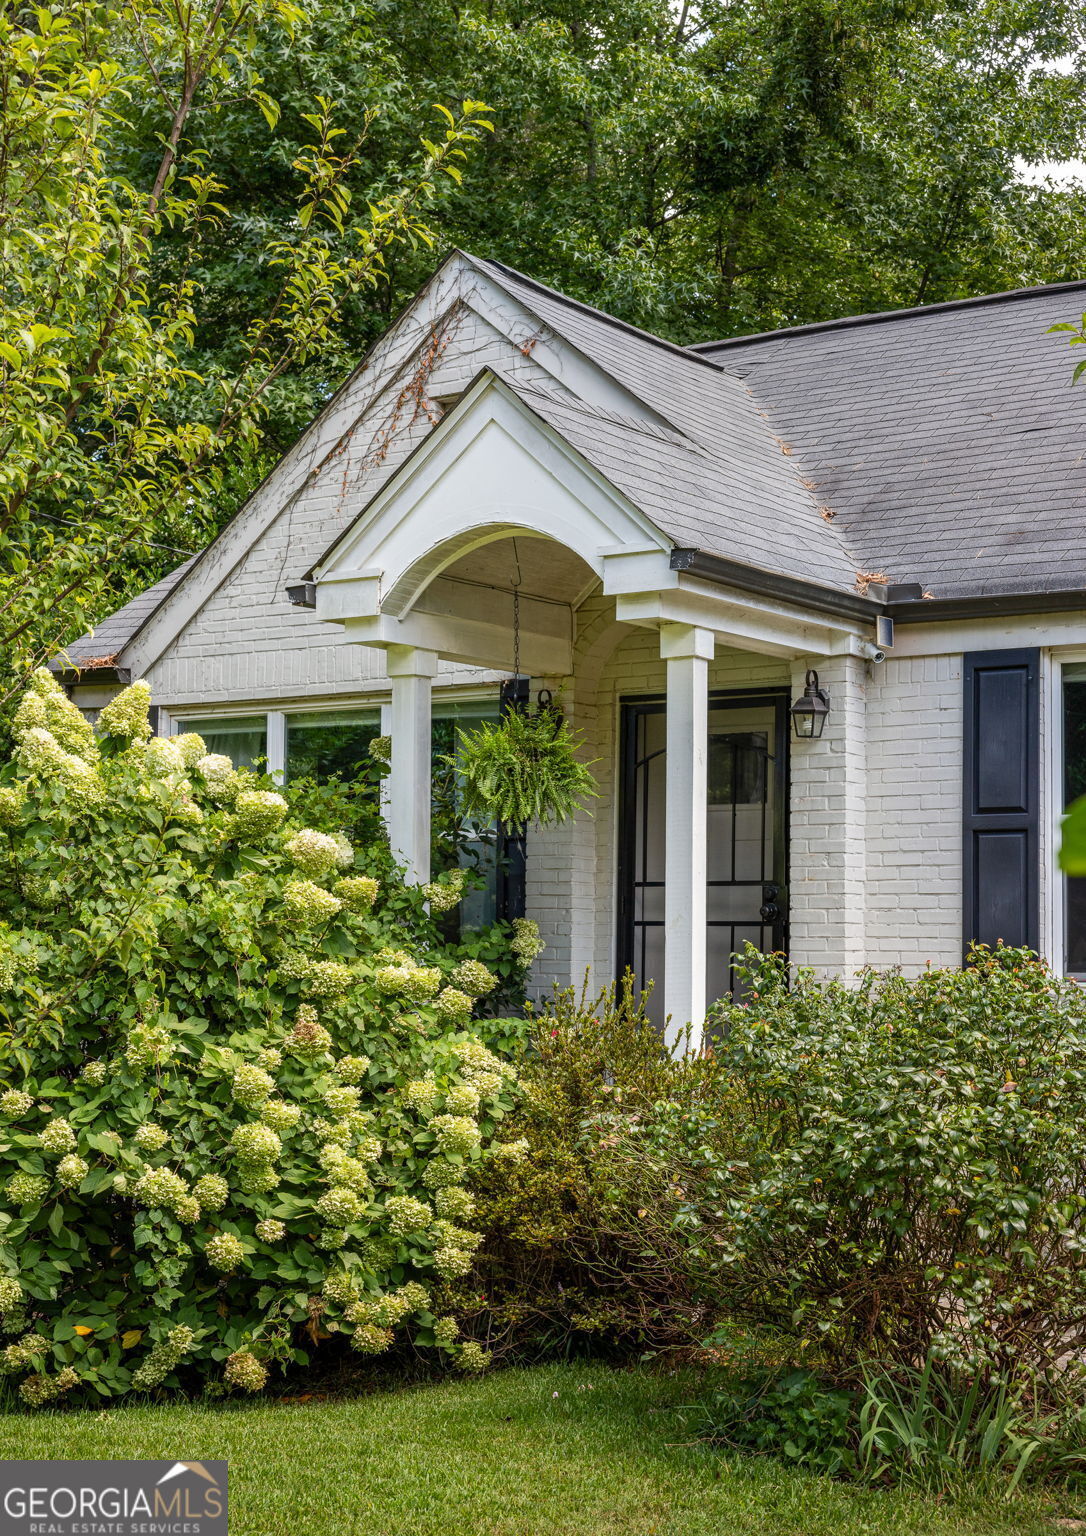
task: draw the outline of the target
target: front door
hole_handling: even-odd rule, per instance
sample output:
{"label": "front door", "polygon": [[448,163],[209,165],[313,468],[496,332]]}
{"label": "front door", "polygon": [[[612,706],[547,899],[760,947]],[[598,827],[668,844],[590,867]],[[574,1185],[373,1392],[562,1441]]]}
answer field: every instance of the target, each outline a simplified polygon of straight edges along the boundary
{"label": "front door", "polygon": [[[736,991],[734,956],[748,941],[764,951],[786,949],[788,693],[784,690],[711,694],[708,720],[707,893],[707,996],[711,1001]],[[632,968],[642,986],[654,982],[649,1014],[662,1026],[664,957],[666,704],[663,699],[627,700],[622,707],[623,752],[619,865],[619,972]]]}

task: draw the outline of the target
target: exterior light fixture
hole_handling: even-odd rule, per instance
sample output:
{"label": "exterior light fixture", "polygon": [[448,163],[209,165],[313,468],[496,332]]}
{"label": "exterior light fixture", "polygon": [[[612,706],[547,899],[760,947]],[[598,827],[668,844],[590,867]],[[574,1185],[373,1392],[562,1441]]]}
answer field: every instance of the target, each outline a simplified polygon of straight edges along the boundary
{"label": "exterior light fixture", "polygon": [[829,696],[820,686],[817,672],[813,669],[806,672],[804,695],[792,703],[790,711],[795,734],[798,739],[816,739],[822,736],[825,721],[829,711]]}

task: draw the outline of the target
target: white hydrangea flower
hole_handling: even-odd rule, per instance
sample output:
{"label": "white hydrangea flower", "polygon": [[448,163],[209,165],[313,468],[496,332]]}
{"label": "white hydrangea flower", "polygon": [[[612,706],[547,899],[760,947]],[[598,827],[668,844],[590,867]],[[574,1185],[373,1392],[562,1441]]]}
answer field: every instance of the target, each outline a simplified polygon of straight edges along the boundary
{"label": "white hydrangea flower", "polygon": [[168,1139],[167,1134],[158,1124],[147,1122],[138,1127],[134,1134],[133,1139],[135,1145],[139,1151],[145,1154],[152,1154],[161,1150],[166,1144]]}
{"label": "white hydrangea flower", "polygon": [[355,856],[355,850],[351,842],[342,831],[333,834],[333,839],[336,844],[336,867],[341,870],[347,870],[353,867]]}
{"label": "white hydrangea flower", "polygon": [[233,1132],[231,1144],[235,1157],[240,1164],[265,1165],[276,1161],[281,1154],[282,1144],[279,1135],[269,1126],[260,1121],[237,1126]]}
{"label": "white hydrangea flower", "polygon": [[50,732],[41,728],[32,728],[24,733],[19,742],[18,755],[20,766],[29,777],[62,786],[74,807],[84,809],[101,804],[105,797],[104,786],[94,765],[75,754],[65,751]]}
{"label": "white hydrangea flower", "polygon": [[451,1086],[446,1093],[446,1107],[453,1115],[474,1117],[478,1114],[480,1103],[480,1091],[473,1083],[462,1083]]}
{"label": "white hydrangea flower", "polygon": [[354,973],[348,965],[332,960],[313,961],[309,966],[305,979],[305,990],[309,996],[330,998],[342,996],[355,984],[356,980]]}
{"label": "white hydrangea flower", "polygon": [[345,1185],[335,1185],[323,1194],[316,1202],[316,1210],[323,1220],[336,1227],[346,1227],[357,1221],[362,1214],[363,1204],[356,1191]]}
{"label": "white hydrangea flower", "polygon": [[474,999],[463,991],[451,986],[445,986],[437,995],[433,1002],[433,1006],[439,1017],[451,1022],[465,1022],[470,1018],[474,1005]]}
{"label": "white hydrangea flower", "polygon": [[328,1087],[322,1094],[322,1099],[329,1113],[337,1117],[341,1117],[349,1114],[357,1108],[360,1094],[360,1090],[354,1086],[343,1084]]}
{"label": "white hydrangea flower", "polygon": [[224,1206],[229,1196],[229,1188],[226,1179],[216,1174],[205,1174],[198,1178],[193,1187],[193,1194],[203,1209],[209,1212],[216,1212]]}
{"label": "white hydrangea flower", "polygon": [[436,1144],[439,1150],[454,1155],[467,1156],[477,1149],[480,1143],[480,1133],[479,1128],[473,1119],[465,1115],[444,1114],[436,1116],[429,1124],[436,1136]]}
{"label": "white hydrangea flower", "polygon": [[438,1216],[446,1221],[457,1222],[470,1219],[475,1214],[475,1203],[471,1195],[460,1186],[451,1186],[438,1190],[435,1197],[435,1205]]}
{"label": "white hydrangea flower", "polygon": [[146,1170],[137,1180],[132,1193],[138,1202],[147,1207],[174,1211],[180,1201],[190,1198],[190,1191],[183,1178],[168,1168],[154,1168]]}
{"label": "white hydrangea flower", "polygon": [[285,846],[289,856],[302,873],[312,879],[321,879],[337,867],[340,850],[336,837],[308,828],[291,835]]}
{"label": "white hydrangea flower", "polygon": [[353,1085],[359,1083],[366,1073],[370,1065],[370,1058],[363,1055],[346,1055],[335,1061],[334,1068],[337,1076],[346,1084]]}
{"label": "white hydrangea flower", "polygon": [[234,1101],[249,1109],[256,1109],[267,1100],[275,1085],[269,1073],[253,1063],[242,1063],[234,1071],[231,1086],[231,1095]]}
{"label": "white hydrangea flower", "polygon": [[222,754],[204,754],[192,766],[202,781],[206,792],[219,803],[230,804],[237,796],[241,781],[230,758]]}
{"label": "white hydrangea flower", "polygon": [[148,684],[142,680],[137,680],[125,688],[106,704],[98,716],[97,727],[100,734],[119,737],[134,741],[146,741],[152,736],[149,715],[151,693]]}
{"label": "white hydrangea flower", "polygon": [[432,998],[441,986],[441,972],[436,968],[428,968],[415,965],[393,965],[380,966],[375,973],[375,982],[379,990],[389,995],[403,997],[414,1003],[423,1003]]}
{"label": "white hydrangea flower", "polygon": [[296,880],[285,883],[282,893],[283,920],[292,927],[313,927],[328,921],[341,909],[342,903],[338,897],[310,880]]}
{"label": "white hydrangea flower", "polygon": [[455,869],[448,872],[438,880],[426,883],[420,888],[432,911],[441,913],[449,911],[459,903],[463,896],[465,880],[465,872],[461,869]]}
{"label": "white hydrangea flower", "polygon": [[198,733],[182,733],[172,738],[173,743],[181,753],[186,771],[196,768],[200,760],[208,755],[204,740]]}
{"label": "white hydrangea flower", "polygon": [[369,912],[372,908],[379,891],[379,883],[376,878],[365,876],[349,876],[336,881],[333,887],[333,892],[348,910],[361,914]]}
{"label": "white hydrangea flower", "polygon": [[204,1253],[211,1267],[223,1273],[228,1273],[236,1270],[245,1258],[245,1250],[241,1241],[233,1234],[223,1232],[214,1234],[205,1243]]}
{"label": "white hydrangea flower", "polygon": [[425,1202],[410,1196],[393,1196],[385,1201],[384,1210],[390,1234],[396,1237],[405,1237],[427,1229],[433,1218],[432,1208]]}
{"label": "white hydrangea flower", "polygon": [[34,1100],[32,1095],[21,1090],[15,1089],[9,1089],[0,1095],[0,1112],[12,1119],[22,1119],[34,1108]]}
{"label": "white hydrangea flower", "polygon": [[268,1098],[261,1107],[259,1113],[262,1122],[281,1135],[289,1133],[296,1127],[301,1116],[300,1106],[280,1099]]}
{"label": "white hydrangea flower", "polygon": [[488,994],[498,985],[498,978],[481,961],[468,959],[459,963],[452,972],[450,979],[452,985],[473,998],[478,998]]}
{"label": "white hydrangea flower", "polygon": [[231,1354],[227,1359],[224,1368],[224,1379],[228,1386],[251,1393],[261,1391],[267,1383],[268,1375],[266,1368],[249,1349],[241,1349]]}
{"label": "white hydrangea flower", "polygon": [[144,749],[143,760],[146,769],[152,774],[158,777],[166,777],[172,775],[183,775],[187,769],[184,755],[174,739],[153,736]]}
{"label": "white hydrangea flower", "polygon": [[522,967],[528,967],[546,947],[540,936],[539,924],[529,918],[518,918],[513,920],[513,937],[510,946],[512,952]]}
{"label": "white hydrangea flower", "polygon": [[270,1244],[276,1243],[282,1240],[286,1231],[285,1225],[282,1221],[271,1218],[264,1218],[256,1223],[255,1228],[256,1234],[261,1241]]}
{"label": "white hydrangea flower", "polygon": [[241,842],[248,843],[261,840],[277,830],[287,813],[287,803],[283,796],[271,791],[253,790],[238,793],[235,803],[235,810],[231,822],[231,834]]}
{"label": "white hydrangea flower", "polygon": [[40,1135],[40,1143],[43,1151],[50,1155],[58,1158],[75,1150],[76,1137],[67,1118],[56,1116],[43,1129]]}

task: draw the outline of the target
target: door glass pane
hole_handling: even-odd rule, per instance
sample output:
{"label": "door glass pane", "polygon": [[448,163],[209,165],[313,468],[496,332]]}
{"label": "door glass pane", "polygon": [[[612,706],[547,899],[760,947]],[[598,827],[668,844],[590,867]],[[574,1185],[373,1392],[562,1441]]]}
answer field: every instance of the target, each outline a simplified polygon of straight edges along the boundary
{"label": "door glass pane", "polygon": [[195,732],[203,738],[209,754],[223,755],[230,758],[235,767],[251,767],[265,758],[267,738],[265,715],[243,717],[191,719],[179,722],[180,732]]}
{"label": "door glass pane", "polygon": [[[764,950],[773,949],[776,929],[760,917],[768,888],[779,884],[783,871],[783,850],[778,848],[777,708],[771,703],[748,704],[738,700],[711,704],[709,714],[707,778],[707,994],[710,1002],[736,989],[731,956],[749,942]],[[626,949],[640,984],[655,983],[648,1013],[659,1026],[663,1024],[666,793],[665,786],[666,711],[656,704],[630,708],[626,785],[631,801],[625,811],[629,935]]]}
{"label": "door glass pane", "polygon": [[[1065,805],[1086,794],[1086,679],[1080,668],[1064,668],[1064,770]],[[1066,881],[1065,969],[1070,975],[1086,976],[1086,877],[1069,877]]]}
{"label": "door glass pane", "polygon": [[369,747],[374,738],[380,735],[380,712],[376,709],[353,711],[318,711],[287,716],[286,741],[286,780],[308,777],[322,782],[336,776],[347,782],[353,781],[361,768],[370,764]]}

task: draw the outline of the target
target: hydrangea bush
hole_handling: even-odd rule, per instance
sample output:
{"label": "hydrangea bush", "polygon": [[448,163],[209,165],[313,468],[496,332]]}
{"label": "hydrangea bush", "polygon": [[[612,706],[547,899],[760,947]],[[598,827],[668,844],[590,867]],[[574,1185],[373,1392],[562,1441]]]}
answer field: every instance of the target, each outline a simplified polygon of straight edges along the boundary
{"label": "hydrangea bush", "polygon": [[[386,893],[344,836],[294,824],[286,798],[207,750],[198,736],[151,737],[146,686],[137,682],[110,702],[94,730],[44,671],[17,709],[15,758],[0,771],[0,1329],[0,1367],[35,1406],[67,1394],[109,1397],[206,1378],[225,1390],[260,1391],[272,1362],[306,1362],[323,1341],[342,1334],[363,1354],[379,1353],[406,1336],[475,1371],[487,1354],[443,1308],[448,1285],[470,1271],[479,1243],[469,1177],[492,1158],[505,1166],[525,1151],[501,1126],[516,1101],[515,1025],[473,1017],[498,981],[472,950],[441,945],[418,892],[414,927],[403,890]],[[515,964],[529,965],[537,939],[523,924],[513,937]]]}

